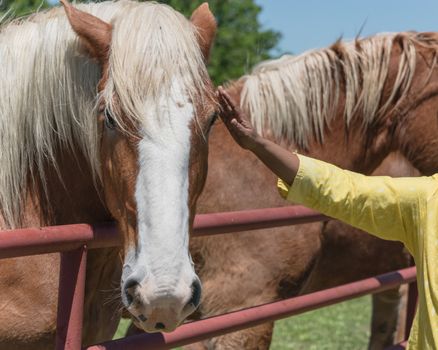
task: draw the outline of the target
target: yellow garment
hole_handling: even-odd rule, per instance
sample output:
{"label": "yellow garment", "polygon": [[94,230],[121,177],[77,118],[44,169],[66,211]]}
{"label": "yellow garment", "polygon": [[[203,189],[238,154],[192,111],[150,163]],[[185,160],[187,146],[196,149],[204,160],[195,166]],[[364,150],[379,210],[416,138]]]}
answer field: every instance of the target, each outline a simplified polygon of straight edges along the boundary
{"label": "yellow garment", "polygon": [[416,261],[419,298],[419,303],[408,344],[408,349],[438,349],[438,217],[438,174],[430,177],[407,178],[371,177],[340,169],[335,166],[310,158],[299,155],[300,163],[297,175],[291,187],[279,180],[278,187],[281,195],[289,200],[306,206],[368,232],[383,239],[402,241]]}

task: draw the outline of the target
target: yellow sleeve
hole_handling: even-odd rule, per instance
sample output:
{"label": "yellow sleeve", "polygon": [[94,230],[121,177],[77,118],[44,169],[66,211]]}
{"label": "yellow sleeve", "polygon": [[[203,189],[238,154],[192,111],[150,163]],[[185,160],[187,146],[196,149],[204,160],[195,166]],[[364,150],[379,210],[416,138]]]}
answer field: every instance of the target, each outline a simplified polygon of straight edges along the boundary
{"label": "yellow sleeve", "polygon": [[338,219],[372,234],[385,239],[402,241],[411,252],[416,245],[416,236],[424,222],[423,218],[426,208],[428,197],[437,190],[438,182],[431,177],[403,178],[395,178],[380,176],[366,176],[341,169],[333,165],[307,157],[299,155],[300,163],[299,169],[293,184],[290,188],[280,180],[278,186],[280,192],[287,200],[302,204],[318,211],[328,216]]}

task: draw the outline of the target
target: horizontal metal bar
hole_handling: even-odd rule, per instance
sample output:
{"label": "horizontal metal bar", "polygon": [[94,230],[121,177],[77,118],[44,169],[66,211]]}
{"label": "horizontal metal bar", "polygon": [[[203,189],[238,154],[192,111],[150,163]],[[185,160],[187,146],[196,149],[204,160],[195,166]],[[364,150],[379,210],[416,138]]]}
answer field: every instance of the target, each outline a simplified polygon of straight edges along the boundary
{"label": "horizontal metal bar", "polygon": [[114,223],[98,224],[99,225],[80,224],[56,226],[40,228],[30,228],[0,231],[0,259],[14,257],[57,252],[61,252],[78,249],[85,244],[91,249],[95,248],[117,246],[121,244],[121,238]]}
{"label": "horizontal metal bar", "polygon": [[305,295],[226,314],[182,325],[172,333],[161,333],[137,335],[88,347],[87,350],[137,350],[144,349],[146,345],[148,350],[159,350],[182,346],[224,334],[255,326],[264,323],[288,317],[319,308],[368,294],[381,292],[395,287],[401,284],[413,282],[416,278],[415,266],[352,283]]}
{"label": "horizontal metal bar", "polygon": [[[86,244],[89,249],[121,245],[121,238],[114,223],[104,223],[95,225],[79,224],[56,226],[40,228],[30,228],[0,231],[0,259],[13,257],[66,251],[76,249]],[[325,219],[323,215],[301,206],[292,206],[288,207],[260,209],[210,214],[200,214],[196,216],[193,235],[197,236],[236,232],[244,230],[250,230],[313,222]]]}
{"label": "horizontal metal bar", "polygon": [[219,213],[207,214],[198,214],[195,218],[193,235],[198,236],[211,235],[268,228],[316,222],[329,219],[327,217],[315,211],[302,206],[286,206],[288,207],[256,209],[241,211]]}

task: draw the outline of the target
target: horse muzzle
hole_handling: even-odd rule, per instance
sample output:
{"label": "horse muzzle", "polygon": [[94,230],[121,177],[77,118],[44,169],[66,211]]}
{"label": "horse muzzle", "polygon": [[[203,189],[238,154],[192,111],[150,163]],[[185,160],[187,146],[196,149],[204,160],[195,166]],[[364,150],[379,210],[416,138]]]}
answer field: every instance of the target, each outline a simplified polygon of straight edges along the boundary
{"label": "horse muzzle", "polygon": [[126,308],[131,314],[136,325],[138,327],[149,333],[160,332],[171,332],[180,324],[192,313],[196,310],[199,305],[201,300],[202,288],[199,279],[195,274],[191,281],[190,285],[180,281],[176,286],[168,286],[158,285],[154,278],[145,278],[144,273],[141,271],[130,274],[122,284],[122,301]]}

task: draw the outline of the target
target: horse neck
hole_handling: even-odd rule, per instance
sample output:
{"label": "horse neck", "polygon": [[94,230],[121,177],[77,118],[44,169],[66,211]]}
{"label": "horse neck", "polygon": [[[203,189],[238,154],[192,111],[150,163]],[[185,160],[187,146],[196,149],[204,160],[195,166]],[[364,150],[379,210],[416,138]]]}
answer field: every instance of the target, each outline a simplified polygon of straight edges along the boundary
{"label": "horse neck", "polygon": [[393,129],[394,141],[394,147],[402,153],[423,175],[430,175],[438,172],[438,144],[437,140],[438,130],[437,118],[438,102],[438,69],[436,66],[436,47],[431,48],[425,47],[417,47],[417,62],[416,73],[409,93],[409,97],[398,106],[394,117],[395,121]]}
{"label": "horse neck", "polygon": [[[294,130],[288,129],[287,124],[283,125],[281,131],[276,130],[276,134],[282,133],[291,139],[282,140],[287,143],[293,138],[303,146],[302,152],[337,164],[345,168],[366,173],[370,173],[391,150],[400,150],[416,167],[431,172],[430,164],[422,164],[423,160],[417,155],[411,153],[413,149],[420,151],[421,147],[415,142],[415,138],[421,137],[421,129],[427,128],[428,124],[436,124],[433,120],[434,112],[429,109],[427,118],[420,122],[409,122],[402,116],[425,113],[424,101],[431,101],[431,96],[435,96],[436,87],[430,86],[435,74],[430,75],[430,68],[436,65],[436,35],[427,33],[417,35],[403,33],[392,38],[391,47],[387,61],[388,70],[384,69],[379,74],[385,78],[376,86],[372,85],[375,73],[372,69],[367,74],[368,79],[361,80],[360,74],[355,78],[354,89],[350,92],[348,121],[344,121],[346,81],[345,77],[338,80],[339,101],[336,112],[329,111],[323,126],[318,121],[326,118],[312,116],[315,120],[309,121],[311,126],[318,125],[310,132],[316,135],[309,135],[309,140],[300,140],[306,131],[298,133],[299,128],[304,125],[305,115],[296,111],[300,118],[289,121],[295,123]],[[275,100],[257,105],[254,92],[264,84],[275,84],[279,77],[274,74],[271,80],[248,85],[248,89],[245,93],[251,103],[255,101],[256,110],[269,110],[270,104],[275,106]],[[274,128],[286,113],[294,113],[287,104],[282,103],[274,113],[273,120]],[[358,96],[355,102],[360,108],[351,108],[353,94]],[[360,94],[360,90],[356,91],[356,84],[362,84],[365,94]],[[264,95],[270,98],[278,92],[268,90]],[[428,88],[433,91],[424,92],[424,88],[427,81],[429,81]],[[307,96],[313,97],[318,94],[311,90]],[[308,101],[306,105],[317,105],[317,101]],[[342,50],[335,48],[331,51],[342,54]],[[281,93],[275,99],[282,100]],[[407,135],[408,128],[412,135]],[[264,128],[267,135],[270,131]],[[341,68],[337,73],[344,72]],[[293,61],[289,64],[294,64],[298,62]],[[315,74],[322,73],[316,70]],[[259,122],[259,127],[264,124]],[[292,149],[298,149],[292,145]]]}
{"label": "horse neck", "polygon": [[322,142],[315,137],[309,137],[309,143],[307,147],[301,147],[289,139],[283,138],[277,138],[268,130],[264,130],[265,135],[274,142],[279,143],[292,151],[296,151],[301,154],[328,162],[336,165],[344,169],[359,172],[365,174],[371,174],[389,154],[392,150],[392,140],[389,136],[387,120],[390,120],[389,115],[384,117],[377,125],[370,127],[364,127],[362,117],[358,114],[347,127],[344,116],[344,106],[345,96],[341,93],[339,97],[338,109],[328,125],[326,126]]}
{"label": "horse neck", "polygon": [[343,125],[338,128],[333,127],[334,130],[326,133],[323,143],[316,142],[312,142],[307,149],[301,149],[293,146],[289,146],[290,150],[295,150],[304,155],[322,160],[336,165],[344,169],[359,172],[365,174],[370,174],[374,171],[390,152],[389,148],[385,145],[386,141],[380,142],[378,139],[369,141],[357,130],[347,131],[342,129],[345,127]]}
{"label": "horse neck", "polygon": [[[315,142],[311,144],[306,153],[313,157],[320,158],[338,165],[344,168],[368,174],[372,172],[391,151],[398,151],[417,169],[424,175],[430,175],[438,172],[438,151],[436,113],[438,109],[438,83],[438,70],[436,66],[437,54],[437,35],[433,33],[426,33],[422,35],[430,40],[430,44],[423,44],[415,43],[416,57],[415,73],[408,89],[402,96],[397,96],[373,124],[364,128],[360,114],[355,116],[353,125],[346,129],[342,114],[342,95],[338,113],[328,128],[322,145]],[[399,63],[404,54],[402,42],[395,40],[392,47],[389,68],[382,94],[380,107],[382,107],[392,94],[392,89],[397,78]]]}
{"label": "horse neck", "polygon": [[[370,173],[377,167],[387,154],[384,141],[382,137],[377,137],[373,140],[366,140],[360,130],[360,125],[353,125],[347,129],[343,116],[344,104],[343,96],[341,94],[338,110],[336,115],[332,120],[324,135],[324,142],[321,143],[315,140],[311,141],[307,148],[301,148],[286,138],[276,138],[268,128],[263,130],[264,135],[269,139],[284,146],[292,151],[298,151],[299,153],[333,163],[343,168],[358,171],[365,173]],[[241,99],[241,94],[244,84],[244,79],[239,79],[228,84],[225,88],[235,104],[240,105]]]}

